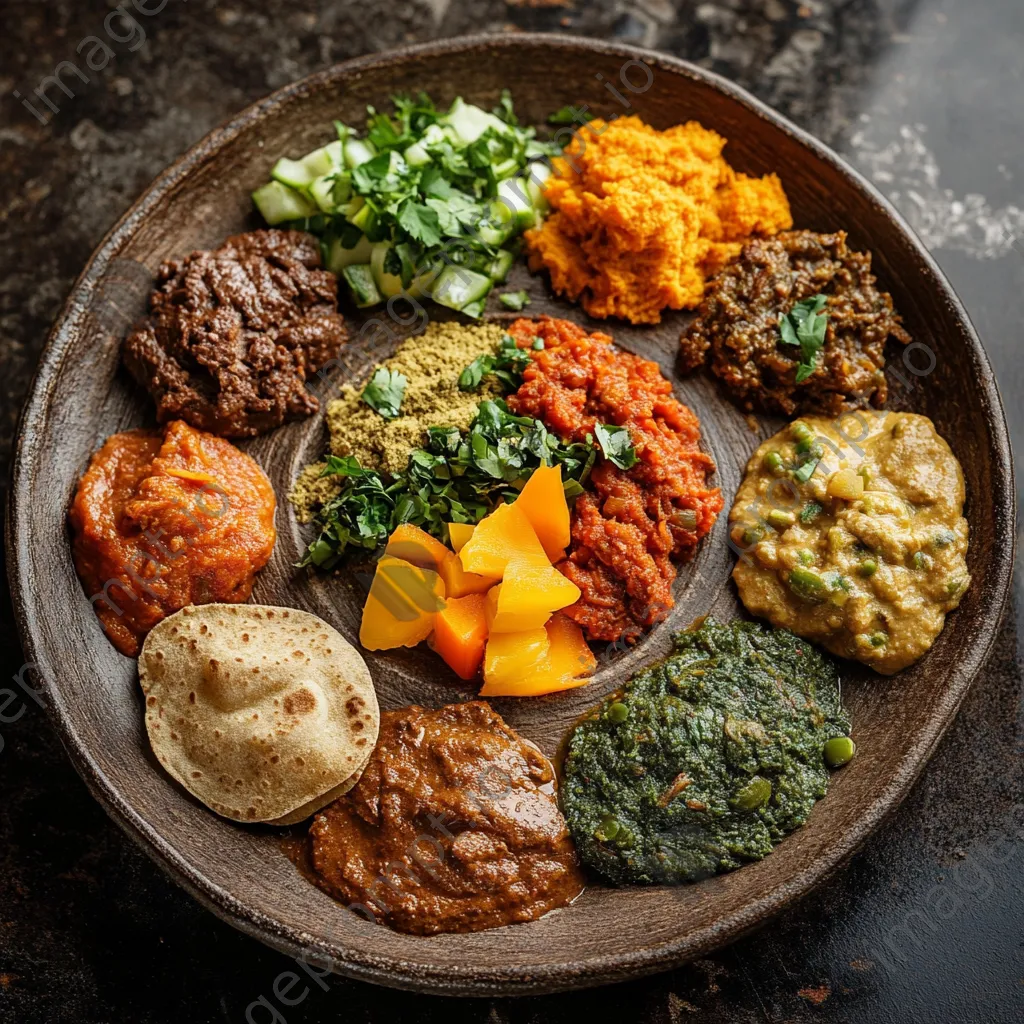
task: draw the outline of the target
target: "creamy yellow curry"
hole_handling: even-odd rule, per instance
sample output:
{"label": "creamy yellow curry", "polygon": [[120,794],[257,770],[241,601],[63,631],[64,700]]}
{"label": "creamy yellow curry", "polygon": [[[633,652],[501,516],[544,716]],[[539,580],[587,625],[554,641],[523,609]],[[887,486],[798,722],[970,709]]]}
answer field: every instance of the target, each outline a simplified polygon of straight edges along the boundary
{"label": "creamy yellow curry", "polygon": [[962,514],[966,491],[960,465],[927,416],[866,410],[837,418],[803,417],[761,445],[752,457],[730,514],[730,538],[740,557],[733,574],[742,601],[750,612],[818,643],[838,655],[863,661],[885,675],[894,673],[920,659],[942,630],[946,613],[957,607],[970,581],[965,560],[969,527]]}

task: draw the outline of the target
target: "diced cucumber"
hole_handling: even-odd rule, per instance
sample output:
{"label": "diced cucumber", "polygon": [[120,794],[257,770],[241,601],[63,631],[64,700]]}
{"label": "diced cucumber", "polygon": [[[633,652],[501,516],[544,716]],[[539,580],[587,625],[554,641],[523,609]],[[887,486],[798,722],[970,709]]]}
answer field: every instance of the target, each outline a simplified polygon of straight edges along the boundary
{"label": "diced cucumber", "polygon": [[323,147],[324,151],[328,154],[332,167],[338,169],[342,168],[344,164],[343,148],[341,140],[338,139]]}
{"label": "diced cucumber", "polygon": [[336,149],[332,151],[331,144],[313,151],[302,158],[301,162],[311,176],[311,180],[315,178],[331,172],[341,166],[341,160],[335,158]]}
{"label": "diced cucumber", "polygon": [[324,213],[338,213],[341,208],[346,206],[351,197],[351,179],[347,172],[334,172],[315,179],[310,185],[308,189],[309,194]]}
{"label": "diced cucumber", "polygon": [[389,254],[393,249],[391,242],[378,242],[372,246],[372,250],[370,262],[374,280],[381,295],[387,298],[400,294],[403,290],[402,276],[389,273],[384,269]]}
{"label": "diced cucumber", "polygon": [[374,279],[371,266],[367,264],[353,264],[344,268],[342,273],[351,290],[357,307],[363,308],[375,305],[383,301]]}
{"label": "diced cucumber", "polygon": [[525,177],[517,176],[501,181],[497,188],[497,200],[505,205],[515,216],[516,229],[521,230],[534,226],[536,221],[536,214],[529,190],[529,182]]}
{"label": "diced cucumber", "polygon": [[476,233],[479,239],[485,244],[492,247],[498,247],[508,239],[514,232],[516,228],[516,217],[503,200],[494,199],[487,205],[485,215],[475,225]]}
{"label": "diced cucumber", "polygon": [[350,212],[347,218],[350,223],[364,231],[365,234],[370,234],[375,218],[375,212],[372,206],[364,201],[353,214]]}
{"label": "diced cucumber", "polygon": [[438,278],[443,270],[442,260],[437,260],[413,278],[407,290],[409,295],[413,297],[431,297]]}
{"label": "diced cucumber", "polygon": [[540,216],[546,215],[549,210],[549,205],[543,194],[543,188],[544,184],[552,174],[552,168],[548,163],[536,162],[529,166],[528,171],[529,177],[527,187],[529,196],[535,209]]}
{"label": "diced cucumber", "polygon": [[350,169],[370,160],[376,155],[376,151],[372,144],[367,141],[349,137],[343,142],[343,149],[345,162]]}
{"label": "diced cucumber", "polygon": [[404,150],[404,157],[407,164],[411,167],[418,167],[427,165],[431,162],[431,158],[422,142],[418,142],[412,144]]}
{"label": "diced cucumber", "polygon": [[433,146],[446,140],[446,134],[444,128],[438,124],[432,124],[427,126],[419,143],[425,147]]}
{"label": "diced cucumber", "polygon": [[292,188],[301,189],[309,187],[316,178],[330,173],[341,165],[340,154],[340,143],[332,143],[308,154],[299,160],[284,158],[278,160],[271,173],[272,178]]}
{"label": "diced cucumber", "polygon": [[365,197],[359,196],[353,196],[347,205],[347,209],[345,213],[345,217],[350,223],[354,223],[355,216],[365,207],[366,203]]}
{"label": "diced cucumber", "polygon": [[485,275],[457,266],[447,266],[439,275],[433,286],[431,296],[435,302],[456,310],[461,310],[465,307],[486,297],[492,286],[492,280]]}
{"label": "diced cucumber", "polygon": [[278,181],[272,181],[251,193],[254,203],[268,225],[272,226],[284,222],[312,216],[318,211],[313,203],[304,196]]}
{"label": "diced cucumber", "polygon": [[373,245],[363,234],[355,246],[349,250],[343,247],[339,238],[334,238],[328,247],[325,262],[325,268],[339,276],[346,267],[359,264],[365,264],[371,259]]}
{"label": "diced cucumber", "polygon": [[328,213],[334,212],[335,206],[332,193],[333,189],[333,179],[331,175],[323,175],[312,182],[308,188],[308,192],[321,211]]}
{"label": "diced cucumber", "polygon": [[272,179],[292,188],[306,188],[313,179],[302,162],[281,157],[276,163],[271,173]]}
{"label": "diced cucumber", "polygon": [[461,97],[457,97],[446,115],[438,120],[452,128],[462,145],[467,146],[474,142],[489,129],[493,128],[502,133],[506,132],[506,125],[500,119],[476,106],[465,103]]}
{"label": "diced cucumber", "polygon": [[500,249],[492,261],[488,269],[487,274],[495,283],[503,283],[507,278],[509,272],[515,261],[515,256],[511,251],[504,249]]}
{"label": "diced cucumber", "polygon": [[493,165],[491,169],[494,177],[498,182],[507,179],[516,173],[519,168],[519,163],[517,159],[511,157],[503,161]]}

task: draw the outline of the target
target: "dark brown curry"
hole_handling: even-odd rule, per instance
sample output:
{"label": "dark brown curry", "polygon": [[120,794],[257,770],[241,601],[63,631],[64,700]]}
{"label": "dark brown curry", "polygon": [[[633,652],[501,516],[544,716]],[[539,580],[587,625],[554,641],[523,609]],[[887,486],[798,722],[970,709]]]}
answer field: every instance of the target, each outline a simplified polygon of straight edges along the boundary
{"label": "dark brown curry", "polygon": [[574,900],[584,885],[565,820],[557,807],[553,766],[536,747],[516,734],[486,702],[474,701],[433,710],[414,706],[382,713],[378,744],[355,789],[316,815],[310,829],[312,865],[318,884],[356,912],[404,932],[419,934],[474,931],[535,919]]}

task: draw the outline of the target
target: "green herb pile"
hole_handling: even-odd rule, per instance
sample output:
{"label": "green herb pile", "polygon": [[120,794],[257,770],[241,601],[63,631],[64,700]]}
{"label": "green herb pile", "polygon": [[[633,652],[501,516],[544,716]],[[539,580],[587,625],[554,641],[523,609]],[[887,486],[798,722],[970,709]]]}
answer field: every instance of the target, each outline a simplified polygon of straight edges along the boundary
{"label": "green herb pile", "polygon": [[377,471],[362,468],[355,458],[330,456],[323,474],[345,479],[341,492],[323,506],[316,519],[321,529],[300,564],[327,570],[333,569],[351,546],[372,552],[382,545],[399,524],[412,523],[447,542],[447,522],[476,523],[501,502],[514,499],[534,469],[541,465],[561,464],[566,497],[571,500],[580,494],[598,453],[594,444],[564,444],[547,430],[542,421],[512,415],[501,399],[483,401],[470,431],[465,436],[456,428],[431,428],[426,446],[412,451],[406,471],[387,481]]}
{"label": "green herb pile", "polygon": [[564,812],[581,859],[614,883],[666,884],[694,881],[763,858],[788,833],[803,824],[828,787],[829,769],[847,762],[855,753],[833,663],[803,640],[786,631],[738,621],[723,626],[708,618],[699,629],[677,635],[673,655],[632,677],[621,694],[612,696],[574,731],[569,740],[562,794]]}

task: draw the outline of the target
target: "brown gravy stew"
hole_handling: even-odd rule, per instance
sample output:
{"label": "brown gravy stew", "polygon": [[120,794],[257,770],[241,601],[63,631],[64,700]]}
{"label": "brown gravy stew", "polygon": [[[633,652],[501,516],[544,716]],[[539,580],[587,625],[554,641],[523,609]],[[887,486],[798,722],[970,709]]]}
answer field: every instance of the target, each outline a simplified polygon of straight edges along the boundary
{"label": "brown gravy stew", "polygon": [[474,701],[433,710],[414,706],[382,713],[378,745],[355,789],[315,815],[310,831],[311,865],[318,885],[352,910],[404,932],[418,934],[475,931],[535,919],[574,900],[585,887],[567,827],[556,802],[554,768],[532,743],[521,738],[486,702]]}

